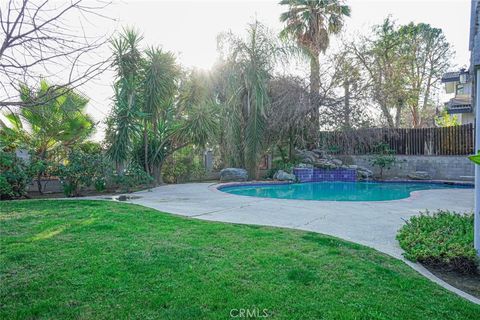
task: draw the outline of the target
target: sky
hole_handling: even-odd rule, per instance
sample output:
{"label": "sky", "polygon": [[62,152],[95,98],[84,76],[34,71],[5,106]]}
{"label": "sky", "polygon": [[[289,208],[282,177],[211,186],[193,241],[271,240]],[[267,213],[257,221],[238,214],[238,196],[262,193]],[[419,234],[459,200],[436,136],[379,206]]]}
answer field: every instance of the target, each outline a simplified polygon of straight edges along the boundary
{"label": "sky", "polygon": [[[116,20],[102,20],[91,27],[100,32],[112,32],[126,26],[133,26],[143,33],[145,45],[156,45],[176,53],[181,64],[186,67],[209,69],[214,63],[217,57],[216,37],[219,33],[230,30],[241,35],[247,24],[256,18],[275,31],[279,31],[282,27],[278,16],[286,9],[275,1],[265,0],[249,1],[227,0],[221,1],[183,0],[175,1],[117,0],[108,9],[108,16]],[[457,67],[468,66],[469,56],[468,46],[470,5],[470,0],[351,0],[346,3],[351,6],[351,17],[346,20],[345,34],[351,36],[368,32],[372,25],[379,24],[389,15],[400,24],[425,22],[442,29],[456,52],[454,63]],[[92,99],[86,110],[99,122],[105,119],[111,107],[113,72],[106,72],[103,76],[83,90]],[[103,126],[100,125],[94,139],[100,139],[103,135]]]}

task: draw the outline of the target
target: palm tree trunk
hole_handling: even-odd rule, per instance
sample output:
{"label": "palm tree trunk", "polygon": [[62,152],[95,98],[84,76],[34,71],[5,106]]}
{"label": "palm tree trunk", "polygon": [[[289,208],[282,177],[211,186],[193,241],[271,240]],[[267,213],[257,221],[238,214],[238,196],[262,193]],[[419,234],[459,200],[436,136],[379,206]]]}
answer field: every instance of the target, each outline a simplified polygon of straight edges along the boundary
{"label": "palm tree trunk", "polygon": [[[318,116],[319,112],[318,110],[320,85],[319,64],[319,55],[313,54],[310,61],[310,102],[312,110],[312,120],[316,120],[315,121],[318,126]],[[315,115],[317,117],[313,117]]]}
{"label": "palm tree trunk", "polygon": [[319,103],[320,99],[319,94],[320,89],[319,60],[319,54],[314,53],[311,57],[310,62],[310,96],[311,116],[311,120],[314,130],[315,134],[315,140],[319,127]]}

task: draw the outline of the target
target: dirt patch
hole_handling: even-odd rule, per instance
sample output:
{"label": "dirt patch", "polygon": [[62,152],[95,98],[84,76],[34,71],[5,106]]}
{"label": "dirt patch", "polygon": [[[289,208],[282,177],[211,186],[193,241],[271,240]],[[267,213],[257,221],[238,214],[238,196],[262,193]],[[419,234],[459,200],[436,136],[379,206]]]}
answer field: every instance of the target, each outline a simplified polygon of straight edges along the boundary
{"label": "dirt patch", "polygon": [[434,267],[426,265],[423,265],[436,276],[453,286],[478,298],[480,298],[480,274],[463,274],[456,271],[452,271],[443,269],[438,267]]}

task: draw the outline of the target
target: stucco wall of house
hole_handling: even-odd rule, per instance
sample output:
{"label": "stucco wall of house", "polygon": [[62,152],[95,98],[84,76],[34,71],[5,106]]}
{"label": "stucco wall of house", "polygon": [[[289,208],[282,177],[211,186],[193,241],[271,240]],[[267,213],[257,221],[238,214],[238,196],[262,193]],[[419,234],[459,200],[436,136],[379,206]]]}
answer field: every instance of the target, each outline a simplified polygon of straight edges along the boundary
{"label": "stucco wall of house", "polygon": [[[472,181],[474,174],[474,164],[468,160],[467,156],[396,156],[396,161],[392,168],[384,171],[384,178],[406,178],[409,173],[416,171],[425,171],[429,173],[432,179],[447,180]],[[379,175],[379,169],[371,166],[371,156],[348,156],[343,160],[347,163],[353,164],[365,167],[371,170],[376,174]]]}
{"label": "stucco wall of house", "polygon": [[456,115],[458,116],[458,118],[459,122],[463,125],[463,124],[467,124],[471,123],[474,124],[475,122],[475,116],[473,112],[471,113],[465,113]]}

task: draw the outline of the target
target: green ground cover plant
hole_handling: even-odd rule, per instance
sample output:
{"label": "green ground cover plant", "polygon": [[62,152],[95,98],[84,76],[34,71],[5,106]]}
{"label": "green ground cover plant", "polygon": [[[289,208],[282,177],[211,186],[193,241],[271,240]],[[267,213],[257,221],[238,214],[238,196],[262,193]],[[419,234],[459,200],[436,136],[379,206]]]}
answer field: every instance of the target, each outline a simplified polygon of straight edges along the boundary
{"label": "green ground cover plant", "polygon": [[401,247],[405,250],[405,257],[413,261],[417,261],[425,264],[457,271],[464,273],[478,273],[478,261],[473,243],[474,231],[473,232],[474,219],[473,214],[459,214],[454,212],[444,211],[439,211],[432,214],[428,212],[423,213],[419,216],[412,217],[400,230],[397,236]]}

